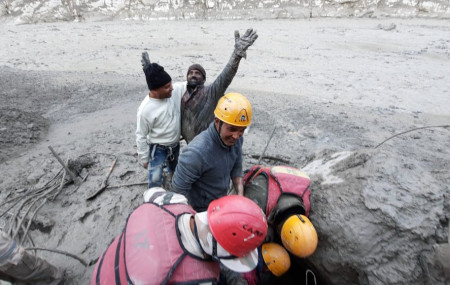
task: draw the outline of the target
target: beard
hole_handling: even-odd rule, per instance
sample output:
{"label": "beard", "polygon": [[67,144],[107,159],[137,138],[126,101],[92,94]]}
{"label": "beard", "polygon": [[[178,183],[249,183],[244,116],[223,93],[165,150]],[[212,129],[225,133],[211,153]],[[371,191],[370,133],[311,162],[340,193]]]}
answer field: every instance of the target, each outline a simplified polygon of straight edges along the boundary
{"label": "beard", "polygon": [[202,84],[203,83],[199,80],[195,78],[193,78],[189,80],[188,79],[187,86],[190,88],[194,89],[198,86]]}

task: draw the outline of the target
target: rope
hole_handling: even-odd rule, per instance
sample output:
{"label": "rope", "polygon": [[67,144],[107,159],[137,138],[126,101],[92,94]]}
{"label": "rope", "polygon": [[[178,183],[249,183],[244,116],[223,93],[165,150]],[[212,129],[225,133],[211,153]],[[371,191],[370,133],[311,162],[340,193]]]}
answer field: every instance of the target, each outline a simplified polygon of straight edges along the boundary
{"label": "rope", "polygon": [[88,266],[88,263],[83,259],[74,254],[67,252],[59,250],[53,249],[42,248],[36,247],[32,247],[30,248],[26,248],[26,250],[42,250],[57,253],[65,255],[73,258],[77,260],[81,263],[86,267]]}
{"label": "rope", "polygon": [[376,149],[387,141],[393,138],[403,134],[418,130],[422,129],[433,128],[449,128],[450,126],[450,125],[439,125],[437,126],[428,126],[416,128],[406,131],[396,134],[386,139],[380,143],[376,146],[374,148]]}
{"label": "rope", "polygon": [[314,285],[317,285],[316,277],[314,273],[314,272],[309,269],[307,269],[305,274],[306,278],[306,285],[308,285],[308,273],[309,273],[313,276],[314,280]]}

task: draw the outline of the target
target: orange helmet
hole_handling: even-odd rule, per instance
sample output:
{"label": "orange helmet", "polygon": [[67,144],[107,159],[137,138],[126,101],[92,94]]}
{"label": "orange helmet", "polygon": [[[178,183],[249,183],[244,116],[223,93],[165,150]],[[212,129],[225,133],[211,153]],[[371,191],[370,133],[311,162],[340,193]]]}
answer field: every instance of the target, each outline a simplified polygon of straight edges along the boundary
{"label": "orange helmet", "polygon": [[318,238],[317,233],[313,225],[307,217],[303,215],[292,215],[285,221],[282,227],[281,232],[281,236],[282,242],[285,248],[290,252],[299,257],[304,258],[309,256],[315,252],[318,242]]}
{"label": "orange helmet", "polygon": [[289,255],[287,251],[280,245],[276,243],[264,243],[261,249],[263,258],[265,263],[268,268],[275,276],[279,277],[289,270],[291,264]]}
{"label": "orange helmet", "polygon": [[258,247],[264,241],[268,227],[265,215],[260,207],[251,200],[245,197],[236,195],[230,195],[212,201],[209,205],[207,212],[209,226],[213,236],[224,249],[233,255],[241,257],[247,254]]}
{"label": "orange helmet", "polygon": [[246,97],[239,93],[228,93],[220,98],[216,107],[214,111],[215,116],[220,120],[228,124],[235,126],[242,127],[246,127],[251,124],[252,112],[251,104]]}

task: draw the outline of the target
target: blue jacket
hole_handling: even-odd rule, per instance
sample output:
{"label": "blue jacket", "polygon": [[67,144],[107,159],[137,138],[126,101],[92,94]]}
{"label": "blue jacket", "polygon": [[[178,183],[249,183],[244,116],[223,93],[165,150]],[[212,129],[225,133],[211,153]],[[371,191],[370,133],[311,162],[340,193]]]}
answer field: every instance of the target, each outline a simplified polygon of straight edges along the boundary
{"label": "blue jacket", "polygon": [[193,141],[187,145],[186,149],[180,154],[178,163],[173,178],[171,191],[187,196],[189,202],[196,211],[205,211],[212,200],[226,196],[229,188],[231,179],[237,177],[242,177],[242,154],[243,136],[231,147],[225,145],[221,140],[219,134],[215,128],[214,123],[211,123],[208,128],[195,137]]}

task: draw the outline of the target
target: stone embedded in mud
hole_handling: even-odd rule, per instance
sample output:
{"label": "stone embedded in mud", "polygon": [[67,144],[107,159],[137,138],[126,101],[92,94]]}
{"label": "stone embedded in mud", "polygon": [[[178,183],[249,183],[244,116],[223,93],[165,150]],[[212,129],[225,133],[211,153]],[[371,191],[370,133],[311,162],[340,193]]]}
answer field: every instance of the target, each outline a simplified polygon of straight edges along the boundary
{"label": "stone embedded in mud", "polygon": [[[26,179],[29,185],[37,186],[41,180],[47,173],[44,168],[35,168],[27,177]],[[44,184],[46,183],[45,181]]]}

